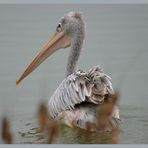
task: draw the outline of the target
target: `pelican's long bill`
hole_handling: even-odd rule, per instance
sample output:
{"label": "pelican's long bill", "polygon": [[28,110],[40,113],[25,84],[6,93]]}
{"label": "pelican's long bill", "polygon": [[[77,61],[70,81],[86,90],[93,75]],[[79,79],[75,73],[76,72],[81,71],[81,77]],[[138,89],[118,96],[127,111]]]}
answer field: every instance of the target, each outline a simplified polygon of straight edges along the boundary
{"label": "pelican's long bill", "polygon": [[65,34],[66,33],[60,32],[55,32],[51,37],[47,43],[43,47],[32,61],[24,71],[22,75],[17,79],[16,84],[18,84],[27,76],[42,63],[44,60],[58,49],[63,48],[69,47],[71,43],[70,37]]}

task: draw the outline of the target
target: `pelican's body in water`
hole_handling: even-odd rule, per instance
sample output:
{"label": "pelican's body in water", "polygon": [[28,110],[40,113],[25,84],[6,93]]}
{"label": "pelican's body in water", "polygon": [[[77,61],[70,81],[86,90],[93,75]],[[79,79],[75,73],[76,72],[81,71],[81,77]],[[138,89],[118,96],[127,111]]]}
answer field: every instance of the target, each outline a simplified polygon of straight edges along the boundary
{"label": "pelican's body in water", "polygon": [[[76,66],[81,52],[83,42],[85,35],[85,23],[82,16],[79,12],[70,12],[63,17],[62,17],[57,27],[55,32],[47,43],[41,50],[25,70],[21,76],[17,81],[17,84],[28,75],[36,68],[49,56],[57,50],[61,48],[71,47],[70,54],[68,58],[68,62],[66,72],[66,76],[49,100],[48,105],[49,112],[52,117],[63,121],[70,126],[74,125],[84,129],[87,127],[87,123],[91,123],[95,125],[97,124],[97,120],[99,120],[96,113],[96,109],[103,104],[106,95],[109,95],[114,93],[111,82],[110,81],[110,77],[104,73],[102,69],[98,66],[95,66],[87,72],[81,70],[77,70]],[[108,127],[106,127],[106,130],[111,130],[119,125],[119,110],[117,105],[115,105],[112,112],[108,117],[110,121]]]}

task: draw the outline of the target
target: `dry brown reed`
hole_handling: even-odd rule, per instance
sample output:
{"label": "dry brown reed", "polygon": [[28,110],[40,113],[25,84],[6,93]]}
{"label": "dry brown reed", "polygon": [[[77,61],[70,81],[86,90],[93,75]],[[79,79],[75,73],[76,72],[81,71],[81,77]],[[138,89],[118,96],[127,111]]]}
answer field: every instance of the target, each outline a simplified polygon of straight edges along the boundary
{"label": "dry brown reed", "polygon": [[48,116],[48,111],[45,103],[42,102],[39,106],[38,114],[39,128],[39,132],[40,132],[44,133],[46,141],[46,143],[51,144],[55,142],[58,132],[58,126],[57,122],[50,118],[49,114]]}
{"label": "dry brown reed", "polygon": [[7,117],[5,115],[2,119],[2,129],[1,136],[4,142],[4,143],[9,144],[11,144],[13,139],[12,133],[10,127],[10,123]]}
{"label": "dry brown reed", "polygon": [[[112,113],[115,106],[116,105],[117,105],[119,98],[119,93],[117,92],[113,93],[115,94],[108,95],[106,96],[105,101],[102,105],[101,104],[97,110],[98,123],[97,126],[100,140],[101,138],[101,141],[104,137],[105,133],[107,127],[111,125],[108,124],[110,124],[109,122],[110,118],[109,117]],[[113,144],[118,143],[118,140],[119,130],[116,126],[115,128],[112,128],[110,134],[109,143]]]}

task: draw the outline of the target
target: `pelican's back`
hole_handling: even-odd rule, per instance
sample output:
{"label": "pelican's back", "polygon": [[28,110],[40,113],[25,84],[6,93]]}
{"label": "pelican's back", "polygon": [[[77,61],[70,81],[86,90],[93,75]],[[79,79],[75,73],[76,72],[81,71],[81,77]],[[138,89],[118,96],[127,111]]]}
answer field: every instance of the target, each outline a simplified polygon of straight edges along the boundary
{"label": "pelican's back", "polygon": [[91,69],[90,69],[88,73],[84,72],[85,71],[79,70],[77,71],[65,78],[56,90],[50,99],[48,103],[49,112],[52,117],[56,117],[57,115],[63,111],[76,109],[75,108],[75,105],[84,102],[90,102],[94,104],[100,104],[103,100],[104,102],[104,97],[106,94],[110,94],[114,92],[113,91],[112,86],[110,81],[110,77],[105,74],[99,66],[96,66]]}

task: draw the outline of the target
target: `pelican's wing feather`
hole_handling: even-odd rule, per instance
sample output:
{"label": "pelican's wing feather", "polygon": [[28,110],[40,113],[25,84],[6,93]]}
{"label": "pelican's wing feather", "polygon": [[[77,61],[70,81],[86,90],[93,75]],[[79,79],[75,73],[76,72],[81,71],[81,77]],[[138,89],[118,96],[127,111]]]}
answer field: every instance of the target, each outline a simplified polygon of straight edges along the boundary
{"label": "pelican's wing feather", "polygon": [[98,90],[100,88],[103,83],[103,87],[105,88],[106,93],[108,93],[113,94],[114,92],[111,81],[110,82],[111,78],[112,77],[110,77],[106,74],[104,73],[102,68],[98,65],[99,66],[95,66],[89,70],[88,74],[88,78],[89,77],[91,82],[94,84],[96,84]]}
{"label": "pelican's wing feather", "polygon": [[49,111],[51,116],[56,117],[59,113],[63,111],[68,110],[74,109],[75,105],[85,101],[95,103],[93,104],[98,104],[104,100],[104,95],[108,93],[112,93],[113,91],[109,76],[107,76],[99,66],[96,66],[91,69],[90,69],[88,73],[85,72],[81,70],[79,70],[70,75],[62,81],[62,82],[56,90],[50,99],[48,103],[48,105]]}
{"label": "pelican's wing feather", "polygon": [[[91,92],[92,90],[93,84],[92,84],[88,82],[89,80],[87,77],[87,73],[83,72],[82,70],[78,70],[78,71],[70,75],[62,81],[62,82],[51,97],[48,103],[48,105],[49,111],[51,116],[55,117],[59,113],[62,111],[74,109],[74,107],[75,105],[80,103],[86,100],[86,97],[90,97],[91,96]],[[87,82],[87,86],[86,84]]]}

